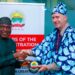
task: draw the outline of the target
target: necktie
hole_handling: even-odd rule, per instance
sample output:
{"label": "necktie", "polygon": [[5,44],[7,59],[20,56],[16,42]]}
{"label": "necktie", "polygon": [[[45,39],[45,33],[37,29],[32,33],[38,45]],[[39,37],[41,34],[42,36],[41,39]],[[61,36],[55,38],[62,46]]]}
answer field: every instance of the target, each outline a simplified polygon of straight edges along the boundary
{"label": "necktie", "polygon": [[61,38],[60,31],[58,31],[57,34],[57,39],[55,45],[56,52],[58,52],[58,51],[60,44]]}

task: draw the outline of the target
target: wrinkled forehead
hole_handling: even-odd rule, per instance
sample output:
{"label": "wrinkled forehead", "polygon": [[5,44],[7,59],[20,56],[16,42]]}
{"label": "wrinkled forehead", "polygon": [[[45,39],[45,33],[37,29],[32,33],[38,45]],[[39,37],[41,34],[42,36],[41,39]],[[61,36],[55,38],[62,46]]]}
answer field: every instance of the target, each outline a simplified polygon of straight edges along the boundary
{"label": "wrinkled forehead", "polygon": [[66,16],[59,13],[55,13],[51,15],[53,16],[51,17],[57,17],[55,16],[62,17]]}
{"label": "wrinkled forehead", "polygon": [[5,24],[0,24],[0,27],[11,27],[11,25]]}

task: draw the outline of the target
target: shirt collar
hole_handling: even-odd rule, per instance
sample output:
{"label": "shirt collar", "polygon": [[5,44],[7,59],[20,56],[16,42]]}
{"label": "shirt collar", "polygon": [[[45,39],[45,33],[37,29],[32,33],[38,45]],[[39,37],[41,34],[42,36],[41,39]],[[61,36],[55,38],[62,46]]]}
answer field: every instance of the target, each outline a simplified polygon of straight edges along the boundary
{"label": "shirt collar", "polygon": [[60,30],[60,34],[62,37],[66,29],[69,25],[68,23],[67,23],[64,28],[64,30],[63,28],[61,32]]}

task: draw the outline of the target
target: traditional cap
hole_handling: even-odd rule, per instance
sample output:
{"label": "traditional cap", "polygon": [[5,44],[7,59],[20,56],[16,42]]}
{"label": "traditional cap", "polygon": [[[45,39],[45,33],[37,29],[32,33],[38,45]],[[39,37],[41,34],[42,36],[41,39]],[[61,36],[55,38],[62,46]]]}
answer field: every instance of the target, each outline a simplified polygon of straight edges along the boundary
{"label": "traditional cap", "polygon": [[11,21],[10,18],[6,17],[1,17],[0,20],[0,25],[4,24],[9,25],[11,25]]}
{"label": "traditional cap", "polygon": [[55,6],[52,12],[52,14],[56,13],[60,13],[61,14],[66,15],[67,12],[66,5],[61,2],[56,5],[58,6]]}

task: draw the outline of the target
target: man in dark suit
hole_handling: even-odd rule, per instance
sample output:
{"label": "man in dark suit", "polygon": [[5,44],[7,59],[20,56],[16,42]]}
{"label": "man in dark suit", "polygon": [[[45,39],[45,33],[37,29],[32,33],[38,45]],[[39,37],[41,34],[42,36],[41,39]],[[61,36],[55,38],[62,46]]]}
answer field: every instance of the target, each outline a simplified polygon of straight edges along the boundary
{"label": "man in dark suit", "polygon": [[[20,52],[16,52],[16,45],[14,41],[10,38],[9,37],[9,36],[11,32],[11,28],[12,24],[10,18],[6,17],[1,17],[0,20],[0,75],[15,75],[15,65],[17,61],[19,61],[17,59],[22,59],[24,54]],[[17,63],[18,65],[19,63],[20,62]],[[20,58],[20,57],[21,57],[22,58]]]}

